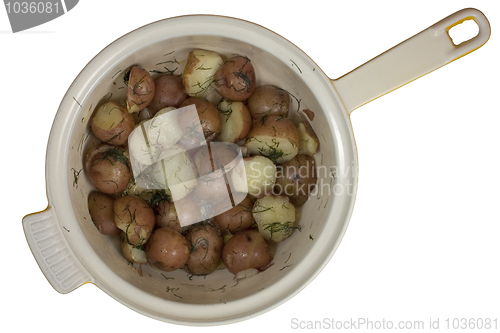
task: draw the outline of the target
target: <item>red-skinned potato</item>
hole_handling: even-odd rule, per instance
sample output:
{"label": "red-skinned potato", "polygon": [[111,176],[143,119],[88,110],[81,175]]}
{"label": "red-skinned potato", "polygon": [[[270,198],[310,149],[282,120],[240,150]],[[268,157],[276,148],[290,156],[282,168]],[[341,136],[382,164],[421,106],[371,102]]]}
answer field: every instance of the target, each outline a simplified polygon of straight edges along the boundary
{"label": "red-skinned potato", "polygon": [[155,208],[156,227],[160,228],[161,227],[167,227],[176,231],[183,234],[185,228],[181,227],[177,213],[174,204],[175,203],[164,201],[158,204]]}
{"label": "red-skinned potato", "polygon": [[191,227],[186,234],[185,237],[188,242],[190,253],[186,266],[186,270],[193,275],[206,275],[211,273],[217,269],[221,262],[222,250],[224,243],[223,237],[218,229],[212,225],[206,222],[201,222]]}
{"label": "red-skinned potato", "polygon": [[186,100],[188,96],[185,92],[182,77],[168,74],[158,76],[154,81],[155,91],[154,97],[148,106],[148,109],[154,114],[160,110],[166,107],[172,107],[178,108],[184,100]]}
{"label": "red-skinned potato", "polygon": [[253,119],[257,120],[263,117],[274,116],[282,116],[287,117],[289,112],[290,98],[288,92],[278,87],[271,85],[264,85],[262,86],[258,86],[253,93],[248,99],[247,104],[249,111]]}
{"label": "red-skinned potato", "polygon": [[218,141],[234,143],[245,138],[251,129],[252,125],[252,118],[248,109],[242,102],[237,101],[233,101],[226,99],[222,99],[217,106],[220,114],[222,126]]}
{"label": "red-skinned potato", "polygon": [[154,81],[149,72],[139,66],[133,65],[128,73],[127,91],[127,95],[126,102],[128,111],[131,113],[139,112],[148,106],[153,99],[155,94],[155,88]]}
{"label": "red-skinned potato", "polygon": [[195,105],[197,111],[198,117],[194,117],[190,112],[181,112],[178,117],[178,122],[179,126],[184,132],[188,138],[193,137],[197,138],[202,132],[207,142],[215,140],[220,135],[222,124],[217,107],[204,98],[198,97],[190,97],[181,104],[180,108],[190,105]]}
{"label": "red-skinned potato", "polygon": [[298,154],[300,140],[298,131],[294,124],[289,118],[274,116],[270,116],[254,122],[245,144],[251,155],[255,155],[259,154],[268,157],[275,163],[282,163],[288,161]]}
{"label": "red-skinned potato", "polygon": [[273,258],[273,255],[268,245],[261,234],[257,230],[251,229],[247,229],[237,233],[228,240],[225,244],[222,253],[222,258],[226,268],[232,273],[236,274],[241,271],[251,268],[261,270],[270,264]]}
{"label": "red-skinned potato", "polygon": [[222,232],[234,234],[239,231],[250,228],[254,223],[252,212],[253,203],[249,196],[248,196],[237,205],[227,210],[225,210],[229,208],[228,204],[223,202],[219,204],[214,209],[215,214],[219,211],[225,211],[219,214],[215,217],[213,222]]}
{"label": "red-skinned potato", "polygon": [[126,107],[117,103],[117,102],[110,101],[103,104],[97,108],[90,122],[91,130],[96,137],[102,142],[114,145],[122,145],[126,143],[129,135],[135,127],[135,121],[132,115],[128,114]]}
{"label": "red-skinned potato", "polygon": [[285,195],[289,197],[291,203],[296,207],[304,204],[315,187],[317,182],[317,173],[315,167],[315,161],[313,157],[305,154],[298,154],[291,160],[277,166],[277,177],[275,186],[273,192],[278,195]]}
{"label": "red-skinned potato", "polygon": [[117,228],[114,222],[114,213],[113,211],[114,199],[108,195],[100,192],[95,191],[90,193],[88,199],[88,203],[89,213],[94,224],[101,234],[106,235],[119,235],[121,232],[121,230]]}
{"label": "red-skinned potato", "polygon": [[133,246],[136,247],[144,245],[151,235],[155,225],[155,217],[153,209],[148,204],[145,200],[135,196],[128,195],[114,200],[113,212],[114,210],[114,218],[116,226],[126,234],[127,242]]}
{"label": "red-skinned potato", "polygon": [[243,101],[249,98],[255,90],[256,84],[255,70],[249,58],[242,56],[234,56],[225,61],[217,71],[214,78],[214,89],[223,97],[235,101]]}
{"label": "red-skinned potato", "polygon": [[151,265],[161,270],[169,272],[176,270],[185,266],[189,258],[189,250],[188,243],[185,237],[176,231],[166,227],[162,227],[155,230],[148,241],[145,246],[146,255],[148,260]]}
{"label": "red-skinned potato", "polygon": [[123,148],[105,144],[100,144],[91,148],[87,153],[84,160],[84,167],[85,173],[91,182],[98,191],[108,194],[116,194],[124,191],[127,187],[132,176],[132,172],[127,152]]}

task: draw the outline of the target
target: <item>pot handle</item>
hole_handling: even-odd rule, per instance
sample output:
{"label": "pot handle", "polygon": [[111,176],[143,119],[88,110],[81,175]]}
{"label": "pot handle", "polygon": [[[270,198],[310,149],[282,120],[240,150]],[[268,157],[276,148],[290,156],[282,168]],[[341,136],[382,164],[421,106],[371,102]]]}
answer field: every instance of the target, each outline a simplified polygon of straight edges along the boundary
{"label": "pot handle", "polygon": [[61,228],[57,220],[57,216],[53,208],[49,206],[46,210],[25,216],[22,222],[25,235],[30,248],[40,268],[47,279],[54,289],[60,293],[64,294],[72,291],[85,283],[93,281],[90,274],[86,271],[69,246],[63,233],[70,231]]}
{"label": "pot handle", "polygon": [[[490,25],[483,13],[476,9],[466,8],[447,17],[412,37],[399,44],[332,82],[341,99],[348,114],[357,108],[416,79],[476,50],[486,43],[490,36]],[[467,20],[474,20],[479,28],[478,34],[474,37],[457,45],[454,44],[448,32],[451,28]]]}

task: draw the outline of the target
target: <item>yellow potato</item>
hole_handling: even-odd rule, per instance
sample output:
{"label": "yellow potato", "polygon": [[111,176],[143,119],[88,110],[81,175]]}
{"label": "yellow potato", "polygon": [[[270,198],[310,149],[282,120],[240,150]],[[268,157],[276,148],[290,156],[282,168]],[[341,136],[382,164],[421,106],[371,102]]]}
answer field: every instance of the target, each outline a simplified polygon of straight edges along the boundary
{"label": "yellow potato", "polygon": [[218,140],[224,142],[229,142],[234,143],[246,138],[252,127],[252,119],[249,111],[243,102],[233,101],[226,99],[222,99],[217,106],[220,115],[222,126]]}
{"label": "yellow potato", "polygon": [[288,161],[298,154],[299,146],[299,137],[298,130],[290,119],[276,116],[270,116],[254,122],[245,144],[251,155],[262,155],[267,157],[275,163],[282,163]]}
{"label": "yellow potato", "polygon": [[117,102],[110,101],[98,107],[93,115],[90,123],[92,132],[101,142],[116,145],[124,145],[127,141],[129,135],[135,127],[135,119],[127,111],[126,107],[117,103]]}
{"label": "yellow potato", "polygon": [[290,236],[294,229],[297,229],[296,222],[296,213],[294,205],[289,200],[288,196],[278,196],[270,195],[256,200],[252,209],[253,216],[258,226],[258,230],[267,241],[280,242]]}
{"label": "yellow potato", "polygon": [[275,164],[267,157],[256,155],[244,159],[244,164],[238,164],[231,172],[231,179],[232,189],[238,192],[247,193],[255,198],[260,198],[272,192],[276,179],[276,173],[277,169]]}
{"label": "yellow potato", "polygon": [[221,56],[215,52],[211,51],[197,49],[190,52],[187,61],[182,77],[185,91],[189,96],[198,97],[207,97],[212,93],[213,89],[212,85],[215,74],[223,62],[223,60]]}

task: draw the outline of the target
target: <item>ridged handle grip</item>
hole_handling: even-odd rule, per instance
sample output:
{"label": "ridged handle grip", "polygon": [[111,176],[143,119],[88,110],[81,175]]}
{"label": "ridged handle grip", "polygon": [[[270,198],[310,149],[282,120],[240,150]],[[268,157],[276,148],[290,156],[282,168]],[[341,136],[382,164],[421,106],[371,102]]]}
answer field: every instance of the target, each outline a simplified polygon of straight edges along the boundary
{"label": "ridged handle grip", "polygon": [[54,209],[50,207],[43,211],[38,213],[28,215],[23,218],[23,226],[26,238],[32,252],[40,268],[47,279],[54,289],[60,293],[69,293],[83,284],[92,280],[90,276],[78,260],[68,244],[63,233],[68,231],[62,228],[57,221],[56,215]]}

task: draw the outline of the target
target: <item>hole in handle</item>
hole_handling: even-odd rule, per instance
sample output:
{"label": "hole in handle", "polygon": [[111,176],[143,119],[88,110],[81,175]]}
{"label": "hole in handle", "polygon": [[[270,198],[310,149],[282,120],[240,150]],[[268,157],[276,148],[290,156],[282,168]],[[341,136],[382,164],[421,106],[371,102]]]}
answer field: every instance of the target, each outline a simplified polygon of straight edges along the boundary
{"label": "hole in handle", "polygon": [[455,24],[447,29],[448,34],[454,45],[458,46],[462,43],[471,39],[477,36],[479,32],[479,26],[473,18],[465,18],[465,19]]}

